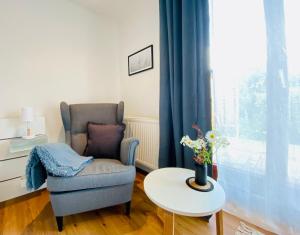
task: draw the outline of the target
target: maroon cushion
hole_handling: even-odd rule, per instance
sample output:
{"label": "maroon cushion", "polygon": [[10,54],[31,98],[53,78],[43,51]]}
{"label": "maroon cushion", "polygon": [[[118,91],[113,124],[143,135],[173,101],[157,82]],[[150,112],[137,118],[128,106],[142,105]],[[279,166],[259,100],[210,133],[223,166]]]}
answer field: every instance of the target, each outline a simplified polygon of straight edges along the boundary
{"label": "maroon cushion", "polygon": [[89,122],[87,128],[87,144],[84,153],[85,156],[92,156],[96,158],[118,158],[120,154],[120,145],[122,140],[124,136],[125,125],[103,124],[93,123]]}

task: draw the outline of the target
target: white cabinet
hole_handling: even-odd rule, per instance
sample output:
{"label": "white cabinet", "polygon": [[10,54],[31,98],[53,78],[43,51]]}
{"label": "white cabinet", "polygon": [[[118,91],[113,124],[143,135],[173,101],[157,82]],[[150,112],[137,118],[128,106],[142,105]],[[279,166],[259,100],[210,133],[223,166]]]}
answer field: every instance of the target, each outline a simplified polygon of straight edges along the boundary
{"label": "white cabinet", "polygon": [[[18,127],[16,124],[17,123],[16,119],[12,119],[12,122],[8,119],[0,119],[0,127],[4,128],[0,136],[1,136],[0,143],[0,202],[14,198],[31,192],[26,190],[26,185],[25,172],[29,154],[31,149],[35,146],[39,144],[47,143],[47,137],[43,128],[40,128],[35,139],[27,140],[21,138],[17,136],[13,137],[12,133],[19,133],[16,131]],[[39,118],[37,122],[44,122],[44,118]],[[40,127],[44,127],[44,123],[39,123],[38,126]],[[6,130],[5,127],[7,127],[9,131]],[[45,188],[44,184],[41,188]]]}
{"label": "white cabinet", "polygon": [[26,182],[25,177],[19,177],[9,180],[0,182],[0,201],[4,201],[7,200],[20,196],[24,195],[30,192],[26,190]]}
{"label": "white cabinet", "polygon": [[0,161],[9,159],[13,159],[21,156],[25,156],[29,154],[30,150],[26,150],[13,152],[10,151],[10,145],[12,140],[17,139],[15,138],[11,138],[13,139],[8,139],[0,140]]}
{"label": "white cabinet", "polygon": [[24,176],[25,174],[25,170],[28,158],[28,156],[23,156],[25,157],[20,157],[18,158],[1,161],[0,162],[0,182],[3,181],[4,181],[18,177]]}

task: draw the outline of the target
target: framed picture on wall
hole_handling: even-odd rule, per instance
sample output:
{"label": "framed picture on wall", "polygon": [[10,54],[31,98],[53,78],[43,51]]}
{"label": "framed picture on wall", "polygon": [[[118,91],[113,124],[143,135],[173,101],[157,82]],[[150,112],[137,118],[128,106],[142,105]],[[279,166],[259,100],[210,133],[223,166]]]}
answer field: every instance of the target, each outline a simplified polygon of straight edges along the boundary
{"label": "framed picture on wall", "polygon": [[150,45],[128,56],[128,74],[129,76],[148,70],[153,68],[153,45]]}

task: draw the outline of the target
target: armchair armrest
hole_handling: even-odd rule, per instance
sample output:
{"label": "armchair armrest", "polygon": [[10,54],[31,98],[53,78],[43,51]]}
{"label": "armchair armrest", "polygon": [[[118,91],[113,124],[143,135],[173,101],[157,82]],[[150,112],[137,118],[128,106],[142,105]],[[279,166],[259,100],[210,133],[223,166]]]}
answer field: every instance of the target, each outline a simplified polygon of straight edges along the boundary
{"label": "armchair armrest", "polygon": [[135,138],[127,138],[122,140],[121,144],[120,159],[123,164],[128,165],[135,165],[135,152],[137,145],[138,147],[139,141],[139,140]]}

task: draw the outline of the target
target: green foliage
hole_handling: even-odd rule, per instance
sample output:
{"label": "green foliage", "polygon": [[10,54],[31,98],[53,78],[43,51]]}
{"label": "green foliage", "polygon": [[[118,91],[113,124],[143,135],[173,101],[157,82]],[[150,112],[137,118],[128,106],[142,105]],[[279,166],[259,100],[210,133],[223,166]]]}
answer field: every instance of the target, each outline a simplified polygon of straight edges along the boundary
{"label": "green foliage", "polygon": [[[239,137],[247,139],[260,140],[266,140],[266,121],[267,115],[266,92],[266,77],[264,73],[260,72],[256,72],[244,80],[242,81],[239,92]],[[287,127],[289,130],[289,142],[292,144],[300,144],[300,76],[289,76],[289,106],[290,104],[289,124]]]}
{"label": "green foliage", "polygon": [[257,72],[253,74],[249,77],[244,80],[240,87],[239,102],[239,136],[243,138],[249,139],[260,140],[265,140],[266,136],[266,78],[264,73]]}

